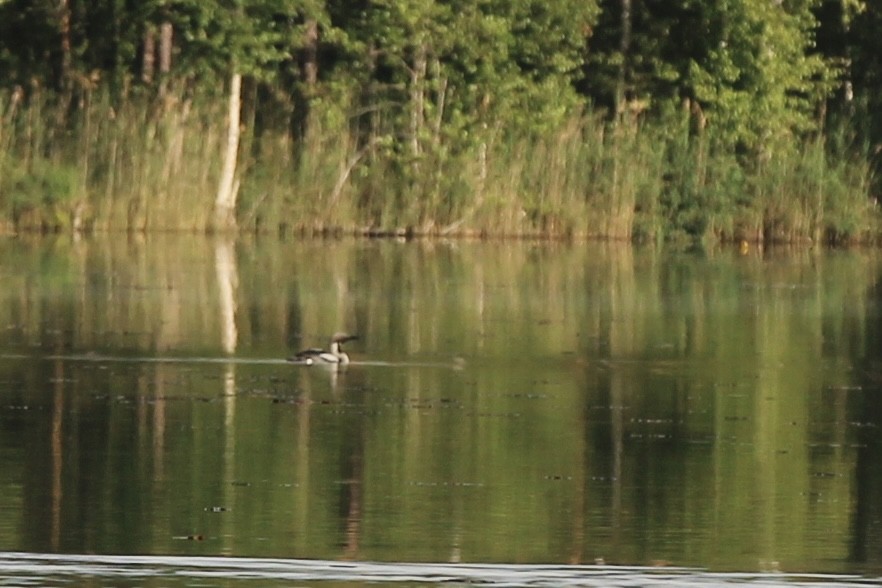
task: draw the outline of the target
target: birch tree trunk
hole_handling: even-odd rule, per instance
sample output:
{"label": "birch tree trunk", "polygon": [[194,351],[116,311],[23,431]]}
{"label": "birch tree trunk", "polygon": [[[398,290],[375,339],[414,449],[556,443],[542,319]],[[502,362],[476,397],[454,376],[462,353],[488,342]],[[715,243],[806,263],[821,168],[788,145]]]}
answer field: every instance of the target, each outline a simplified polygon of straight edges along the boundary
{"label": "birch tree trunk", "polygon": [[235,214],[235,208],[238,189],[238,183],[236,179],[236,172],[240,133],[241,97],[241,74],[235,71],[231,78],[230,85],[227,138],[219,186],[215,202],[215,229],[220,230],[234,229],[236,225]]}

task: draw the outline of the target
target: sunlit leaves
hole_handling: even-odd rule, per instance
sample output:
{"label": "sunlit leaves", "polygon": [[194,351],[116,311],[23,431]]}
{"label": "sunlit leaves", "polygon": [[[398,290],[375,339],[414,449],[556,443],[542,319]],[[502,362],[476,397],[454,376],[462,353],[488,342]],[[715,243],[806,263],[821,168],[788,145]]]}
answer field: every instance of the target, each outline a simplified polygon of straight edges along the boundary
{"label": "sunlit leaves", "polygon": [[814,2],[775,3],[764,0],[739,0],[719,4],[711,17],[717,23],[714,47],[705,55],[693,60],[690,67],[690,82],[695,96],[714,117],[711,124],[715,124],[734,142],[752,149],[765,145],[774,138],[784,138],[794,131],[807,130],[813,126],[813,108],[831,88],[824,85],[829,65],[819,55],[811,53],[815,23],[811,10]]}

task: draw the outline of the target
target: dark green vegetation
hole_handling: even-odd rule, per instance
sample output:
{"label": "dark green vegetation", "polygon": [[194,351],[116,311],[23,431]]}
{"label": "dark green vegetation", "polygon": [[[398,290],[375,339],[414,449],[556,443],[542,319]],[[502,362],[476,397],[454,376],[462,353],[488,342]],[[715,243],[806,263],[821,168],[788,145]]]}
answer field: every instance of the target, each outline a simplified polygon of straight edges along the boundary
{"label": "dark green vegetation", "polygon": [[587,236],[642,239],[873,241],[882,236],[873,173],[882,133],[881,5],[867,0],[764,0],[653,2],[642,0],[148,0],[134,4],[111,0],[0,0],[0,215],[7,230],[200,230],[220,228],[266,231],[411,231],[416,233]]}

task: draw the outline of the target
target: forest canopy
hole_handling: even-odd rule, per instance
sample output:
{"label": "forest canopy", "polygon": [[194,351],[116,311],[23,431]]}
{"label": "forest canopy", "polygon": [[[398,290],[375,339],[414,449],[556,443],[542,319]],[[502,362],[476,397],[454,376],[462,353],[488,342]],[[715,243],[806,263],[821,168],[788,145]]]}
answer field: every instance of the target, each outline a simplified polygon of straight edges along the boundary
{"label": "forest canopy", "polygon": [[[203,228],[219,221],[208,213],[180,220],[183,189],[199,210],[211,208],[219,179],[227,176],[229,223],[256,228],[405,228],[422,232],[492,232],[590,235],[627,238],[876,239],[873,169],[882,139],[882,5],[868,0],[301,0],[0,0],[0,205],[12,225]],[[126,177],[139,183],[137,193],[125,193]]]}

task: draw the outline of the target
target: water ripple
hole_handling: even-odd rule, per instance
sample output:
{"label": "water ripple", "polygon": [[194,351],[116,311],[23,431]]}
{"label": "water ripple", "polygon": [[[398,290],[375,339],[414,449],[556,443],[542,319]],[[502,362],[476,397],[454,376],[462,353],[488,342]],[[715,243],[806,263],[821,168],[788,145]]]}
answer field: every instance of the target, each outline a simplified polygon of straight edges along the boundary
{"label": "water ripple", "polygon": [[232,581],[251,580],[266,582],[292,581],[374,583],[414,583],[431,585],[452,582],[502,587],[585,587],[724,586],[834,588],[877,586],[882,578],[869,578],[853,575],[765,573],[714,573],[699,569],[582,565],[567,566],[547,565],[461,564],[346,562],[313,560],[172,556],[75,555],[7,552],[0,554],[0,586],[26,586],[76,582],[87,578],[139,580],[161,579],[167,586],[169,580],[177,579],[182,586],[195,579]]}

